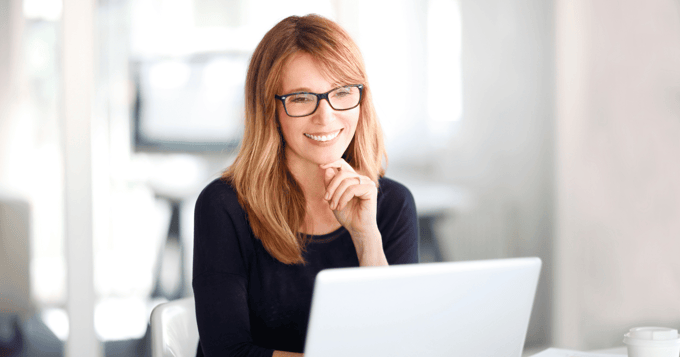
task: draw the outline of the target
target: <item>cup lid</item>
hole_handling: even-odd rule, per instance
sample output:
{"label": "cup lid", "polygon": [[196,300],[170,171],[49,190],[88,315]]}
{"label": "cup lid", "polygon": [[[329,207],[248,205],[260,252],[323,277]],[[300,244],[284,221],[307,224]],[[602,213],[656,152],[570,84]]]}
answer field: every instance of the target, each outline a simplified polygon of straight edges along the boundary
{"label": "cup lid", "polygon": [[657,345],[661,344],[666,345],[680,345],[680,339],[678,334],[678,330],[669,328],[659,327],[637,327],[629,329],[629,332],[625,334],[623,342],[629,345],[647,345],[652,344]]}

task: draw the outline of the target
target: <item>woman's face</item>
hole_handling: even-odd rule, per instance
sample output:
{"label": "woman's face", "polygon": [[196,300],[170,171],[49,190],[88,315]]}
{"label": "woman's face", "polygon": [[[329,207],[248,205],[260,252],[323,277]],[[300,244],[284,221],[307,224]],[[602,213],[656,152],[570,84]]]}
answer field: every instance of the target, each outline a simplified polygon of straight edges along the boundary
{"label": "woman's face", "polygon": [[[344,111],[337,111],[330,107],[329,103],[325,100],[320,101],[316,110],[313,114],[302,117],[291,117],[287,115],[281,102],[277,100],[278,113],[281,130],[285,141],[285,152],[288,166],[304,168],[311,164],[315,166],[332,162],[340,159],[350,143],[355,133],[360,111],[360,106]],[[341,85],[330,81],[323,75],[320,67],[310,54],[302,52],[292,56],[284,66],[281,81],[281,95],[299,92],[325,93]]]}

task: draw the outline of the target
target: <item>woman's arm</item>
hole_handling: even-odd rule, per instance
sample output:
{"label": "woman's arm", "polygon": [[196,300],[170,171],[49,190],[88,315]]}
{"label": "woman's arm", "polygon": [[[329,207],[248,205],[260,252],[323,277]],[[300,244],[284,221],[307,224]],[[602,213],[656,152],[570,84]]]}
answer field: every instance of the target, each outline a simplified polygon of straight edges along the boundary
{"label": "woman's arm", "polygon": [[386,178],[381,179],[380,191],[381,197],[378,201],[378,189],[371,179],[358,173],[343,159],[319,167],[325,171],[326,199],[336,218],[349,232],[353,240],[361,266],[369,266],[410,263],[418,263],[418,220],[413,196],[405,186]]}
{"label": "woman's arm", "polygon": [[383,248],[382,240],[382,236],[379,230],[376,226],[373,232],[364,233],[350,232],[350,234],[354,243],[360,265],[361,266],[384,266],[389,265]]}
{"label": "woman's arm", "polygon": [[247,249],[242,250],[242,244],[239,240],[241,235],[246,234],[247,230],[242,227],[246,221],[238,218],[238,203],[234,192],[223,182],[215,181],[204,189],[197,201],[195,210],[193,286],[196,305],[196,314],[201,346],[205,356],[248,356],[271,357],[274,351],[254,345],[251,338],[247,286],[247,271],[244,256]]}
{"label": "woman's arm", "polygon": [[414,199],[410,191],[403,185],[387,178],[382,178],[380,182],[377,220],[383,240],[383,249],[390,265],[397,264],[407,264],[418,263],[419,259],[418,244],[418,236],[419,232],[418,223],[418,218]]}
{"label": "woman's arm", "polygon": [[321,170],[325,170],[324,183],[326,187],[326,193],[325,197],[338,222],[347,229],[351,236],[356,250],[358,259],[361,266],[373,266],[388,265],[382,245],[382,237],[376,221],[377,205],[377,187],[369,177],[358,174],[345,160],[341,159],[335,162],[320,166]]}

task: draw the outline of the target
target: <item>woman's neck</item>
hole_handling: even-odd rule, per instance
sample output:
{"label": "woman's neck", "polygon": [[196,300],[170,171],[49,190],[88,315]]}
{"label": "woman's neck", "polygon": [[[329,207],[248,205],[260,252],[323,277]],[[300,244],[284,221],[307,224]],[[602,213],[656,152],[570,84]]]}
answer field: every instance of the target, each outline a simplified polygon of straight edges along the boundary
{"label": "woman's neck", "polygon": [[300,164],[302,163],[292,164],[288,161],[287,164],[288,168],[292,175],[300,186],[305,195],[305,197],[308,202],[313,201],[322,201],[325,194],[324,172],[319,166],[312,163],[308,163]]}
{"label": "woman's neck", "polygon": [[311,163],[307,165],[292,165],[288,164],[288,168],[300,186],[305,196],[306,204],[306,212],[303,225],[300,228],[301,232],[314,235],[319,235],[332,232],[340,228],[340,224],[335,217],[324,197],[326,190],[324,180],[324,176],[325,172],[316,165]]}

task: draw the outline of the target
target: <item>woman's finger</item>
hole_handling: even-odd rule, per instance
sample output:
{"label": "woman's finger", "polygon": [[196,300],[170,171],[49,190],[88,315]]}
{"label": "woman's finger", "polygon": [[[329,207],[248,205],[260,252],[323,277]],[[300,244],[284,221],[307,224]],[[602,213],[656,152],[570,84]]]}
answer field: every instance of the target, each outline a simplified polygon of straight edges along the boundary
{"label": "woman's finger", "polygon": [[343,170],[339,170],[332,168],[326,168],[326,178],[328,178],[329,170],[334,170],[334,174],[332,178],[326,184],[326,193],[324,197],[327,200],[334,196],[336,191],[341,184],[341,183],[350,178],[354,178],[355,183],[357,183],[356,177],[359,175],[353,171]]}
{"label": "woman's finger", "polygon": [[339,198],[336,206],[336,210],[343,210],[352,199],[356,197],[361,200],[367,200],[371,199],[372,195],[375,190],[375,186],[371,184],[354,185],[350,185],[342,194]]}
{"label": "woman's finger", "polygon": [[324,174],[324,185],[326,188],[326,192],[328,186],[331,182],[334,176],[336,175],[337,169],[333,168],[326,168]]}
{"label": "woman's finger", "polygon": [[335,168],[339,170],[348,170],[354,173],[354,169],[345,160],[341,158],[341,159],[335,161],[327,164],[320,165],[321,170],[322,169],[331,168]]}
{"label": "woman's finger", "polygon": [[[371,195],[376,191],[377,193],[375,184],[366,176],[354,176],[344,180],[336,190],[329,203],[332,209],[344,209],[346,203],[354,197],[364,200],[367,199],[371,199]],[[351,192],[351,195],[347,196],[347,192]]]}
{"label": "woman's finger", "polygon": [[359,179],[356,175],[352,177],[346,177],[341,180],[335,180],[331,183],[337,186],[331,189],[329,188],[328,192],[330,193],[329,204],[330,202],[331,209],[335,209],[337,206],[343,193],[352,185],[358,185]]}

